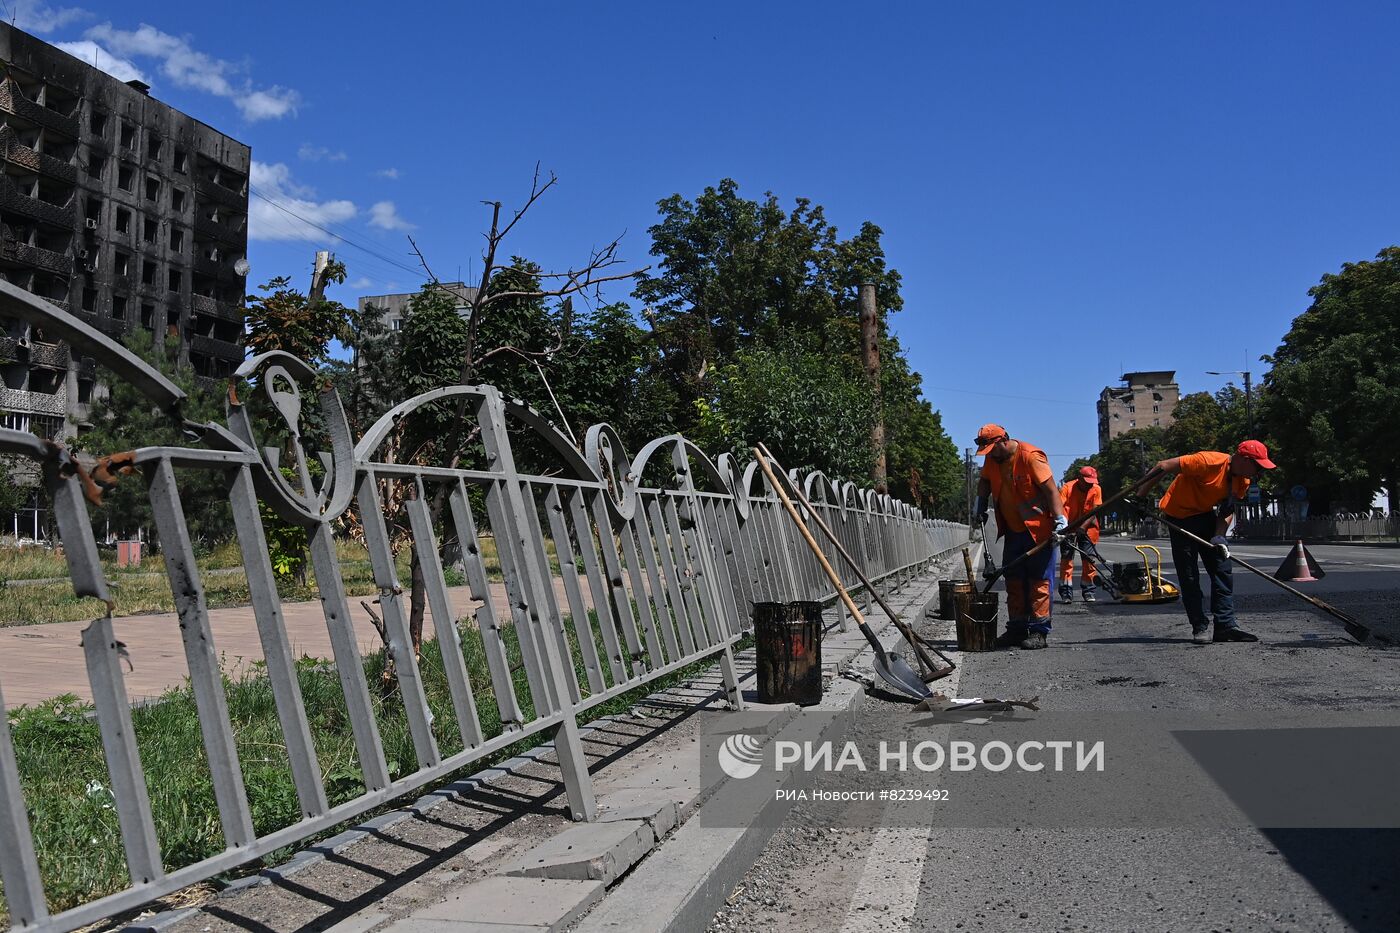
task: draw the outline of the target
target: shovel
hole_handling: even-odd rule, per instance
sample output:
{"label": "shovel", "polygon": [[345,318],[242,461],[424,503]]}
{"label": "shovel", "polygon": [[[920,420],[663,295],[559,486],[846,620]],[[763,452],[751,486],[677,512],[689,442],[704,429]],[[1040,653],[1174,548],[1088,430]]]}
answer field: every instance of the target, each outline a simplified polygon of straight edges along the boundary
{"label": "shovel", "polygon": [[[775,469],[775,473],[785,484],[799,504],[801,504],[836,550],[851,568],[866,589],[894,623],[915,653],[922,672],[926,668],[928,673],[921,673],[921,680],[927,682],[949,676],[956,668],[955,663],[933,645],[914,632],[887,603],[820,514],[812,505],[798,485],[789,481],[786,474],[768,448],[760,441],[759,448]],[[928,654],[930,649],[944,664],[941,669]]]}
{"label": "shovel", "polygon": [[918,675],[902,657],[885,649],[867,623],[825,556],[774,473],[761,450],[754,448],[754,453],[758,463],[794,523],[813,552],[832,585],[875,652],[874,665],[876,672],[883,681],[900,692],[919,700],[927,699],[933,694]]}

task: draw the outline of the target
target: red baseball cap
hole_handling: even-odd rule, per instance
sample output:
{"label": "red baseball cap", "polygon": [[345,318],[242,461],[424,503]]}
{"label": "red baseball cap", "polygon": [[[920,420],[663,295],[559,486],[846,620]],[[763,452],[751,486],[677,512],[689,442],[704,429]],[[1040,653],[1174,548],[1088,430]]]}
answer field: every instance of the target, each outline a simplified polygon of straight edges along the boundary
{"label": "red baseball cap", "polygon": [[992,423],[983,426],[978,432],[975,442],[978,446],[977,455],[984,455],[1000,440],[1010,435],[1002,426]]}
{"label": "red baseball cap", "polygon": [[1097,484],[1098,480],[1097,470],[1091,466],[1083,466],[1079,471],[1079,476],[1087,482],[1091,484]]}
{"label": "red baseball cap", "polygon": [[1277,466],[1269,458],[1268,448],[1262,442],[1255,440],[1247,440],[1238,445],[1237,454],[1254,459],[1262,468],[1273,469]]}

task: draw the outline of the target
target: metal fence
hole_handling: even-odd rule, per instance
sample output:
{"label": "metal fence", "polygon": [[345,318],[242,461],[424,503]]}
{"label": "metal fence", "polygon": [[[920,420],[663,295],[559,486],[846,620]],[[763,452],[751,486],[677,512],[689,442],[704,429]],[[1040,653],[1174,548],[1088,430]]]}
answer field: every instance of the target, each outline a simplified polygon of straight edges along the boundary
{"label": "metal fence", "polygon": [[[140,448],[85,469],[60,445],[20,432],[0,429],[0,452],[30,459],[41,469],[76,594],[98,598],[109,608],[82,633],[83,652],[131,885],[60,913],[49,913],[8,723],[0,716],[0,875],[13,929],[66,931],[124,911],[314,835],[429,784],[538,732],[553,741],[572,817],[593,819],[595,804],[578,718],[592,707],[700,659],[717,658],[731,707],[743,707],[732,654],[756,600],[829,599],[835,595],[754,468],[722,455],[715,463],[679,435],[656,439],[630,458],[612,428],[595,425],[580,452],[541,415],[488,386],[450,386],[418,396],[389,411],[355,444],[336,393],[325,385],[316,390],[316,413],[303,412],[303,387],[315,384],[310,366],[283,352],[251,358],[239,371],[282,419],[289,442],[263,448],[247,407],[231,389],[227,424],[183,422],[192,446]],[[113,632],[114,599],[99,561],[89,513],[124,466],[143,477],[179,621],[224,850],[190,864],[175,864],[162,850],[123,678],[121,646]],[[255,832],[201,577],[187,528],[181,478],[194,470],[223,475],[301,818],[271,831]],[[305,529],[364,790],[347,802],[330,804],[287,636],[264,528],[262,507]],[[932,520],[888,497],[815,474],[795,477],[873,582],[901,586],[937,554],[967,541],[967,527]],[[335,531],[347,514],[357,516],[370,556],[385,640],[416,761],[409,774],[391,775],[359,647],[335,548]],[[138,388],[153,404],[179,420],[183,392],[119,345],[47,302],[0,281],[0,313],[36,322]],[[436,407],[461,404],[474,428],[478,463],[452,466],[397,462],[385,452],[398,427]],[[420,554],[428,617],[440,648],[450,710],[428,702],[409,630],[409,607],[393,553],[406,534]],[[453,613],[440,544],[453,538],[476,609],[468,620]],[[485,654],[490,684],[473,684],[461,649],[466,638]],[[309,421],[326,450],[307,450]],[[494,547],[499,580],[486,561],[487,542]],[[484,720],[478,705],[487,701],[500,716]],[[534,463],[519,463],[523,443]]]}
{"label": "metal fence", "polygon": [[1382,513],[1357,513],[1294,519],[1283,516],[1274,516],[1239,522],[1235,532],[1238,537],[1262,540],[1347,541],[1400,542],[1400,518]]}

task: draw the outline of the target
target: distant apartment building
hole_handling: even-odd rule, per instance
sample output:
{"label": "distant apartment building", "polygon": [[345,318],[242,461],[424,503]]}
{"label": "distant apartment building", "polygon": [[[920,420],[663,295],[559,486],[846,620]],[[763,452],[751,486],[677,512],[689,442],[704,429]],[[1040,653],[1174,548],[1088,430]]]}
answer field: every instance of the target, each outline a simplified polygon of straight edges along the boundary
{"label": "distant apartment building", "polygon": [[1113,438],[1133,429],[1149,427],[1168,427],[1174,422],[1174,414],[1180,395],[1174,371],[1141,371],[1126,373],[1121,376],[1122,386],[1104,387],[1097,402],[1099,446],[1101,452]]}
{"label": "distant apartment building", "polygon": [[[118,340],[144,329],[159,347],[170,337],[178,338],[178,352],[201,377],[227,376],[242,361],[242,306],[247,238],[249,147],[150,97],[146,84],[119,80],[22,31],[0,23],[0,159],[0,276],[50,301]],[[93,359],[79,357],[38,329],[0,316],[0,425],[53,437],[77,433],[95,396],[101,394]]]}
{"label": "distant apartment building", "polygon": [[[362,313],[372,306],[379,309],[381,320],[390,331],[397,331],[401,329],[403,320],[409,304],[418,292],[359,297],[357,304],[358,310]],[[456,297],[460,302],[458,310],[465,316],[478,290],[461,282],[440,283],[441,289]]]}

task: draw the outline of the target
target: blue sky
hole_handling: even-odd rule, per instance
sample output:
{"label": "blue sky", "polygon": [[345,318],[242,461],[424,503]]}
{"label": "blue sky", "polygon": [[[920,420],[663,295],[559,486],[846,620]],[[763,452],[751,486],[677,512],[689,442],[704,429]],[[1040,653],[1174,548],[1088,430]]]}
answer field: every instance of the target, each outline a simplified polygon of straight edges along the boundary
{"label": "blue sky", "polygon": [[1164,4],[737,3],[287,4],[96,3],[67,6],[3,0],[16,23],[116,70],[137,68],[156,96],[254,147],[256,188],[368,249],[374,256],[298,224],[254,198],[250,285],[284,273],[306,280],[315,248],[333,248],[351,271],[338,299],[415,288],[410,232],[442,279],[469,273],[488,214],[481,200],[520,203],[537,160],[561,180],[511,239],[511,251],[562,269],[623,232],[622,256],[644,266],[657,199],[734,177],[748,196],[811,197],[846,234],[868,219],[883,227],[890,262],[903,273],[906,307],[893,324],[960,447],[988,420],[1050,451],[1057,471],[1096,447],[1095,397],[1125,369],[1176,369],[1184,393],[1220,386],[1205,370],[1253,369],[1257,374],[1320,276],[1400,241],[1400,127],[1393,93],[1400,84],[1400,6],[1374,3]]}

